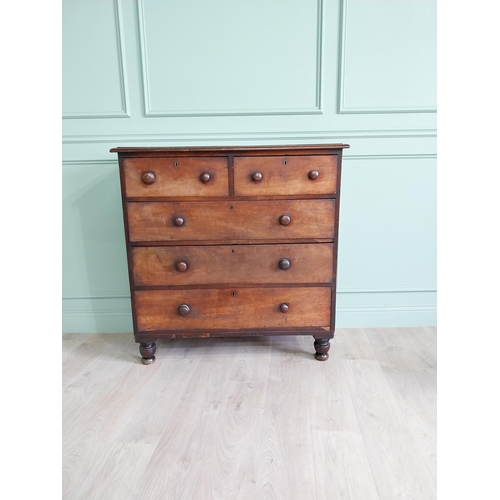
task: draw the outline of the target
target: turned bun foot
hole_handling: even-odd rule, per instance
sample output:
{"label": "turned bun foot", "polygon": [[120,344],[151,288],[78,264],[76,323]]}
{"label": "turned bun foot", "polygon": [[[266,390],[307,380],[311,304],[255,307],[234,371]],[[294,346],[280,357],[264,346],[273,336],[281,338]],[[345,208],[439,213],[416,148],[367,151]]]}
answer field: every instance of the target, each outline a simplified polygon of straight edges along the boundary
{"label": "turned bun foot", "polygon": [[145,365],[149,365],[155,362],[155,357],[154,355],[156,351],[156,346],[155,342],[150,342],[146,343],[141,343],[139,349],[140,353],[142,357],[141,362]]}
{"label": "turned bun foot", "polygon": [[319,361],[326,361],[329,357],[328,350],[329,352],[330,346],[330,339],[316,339],[314,343],[315,351],[316,349],[315,355],[315,359]]}

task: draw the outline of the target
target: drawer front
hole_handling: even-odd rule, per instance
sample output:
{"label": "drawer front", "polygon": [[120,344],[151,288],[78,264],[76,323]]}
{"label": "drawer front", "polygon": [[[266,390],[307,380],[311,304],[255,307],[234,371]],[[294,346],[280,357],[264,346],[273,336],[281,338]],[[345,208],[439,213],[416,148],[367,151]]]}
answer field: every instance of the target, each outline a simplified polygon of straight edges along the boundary
{"label": "drawer front", "polygon": [[337,174],[337,155],[325,155],[323,156],[278,156],[256,157],[234,157],[234,194],[241,196],[298,195],[332,195],[336,194]]}
{"label": "drawer front", "polygon": [[327,283],[331,283],[333,275],[333,243],[312,244],[207,246],[138,247],[132,248],[134,281],[136,286],[185,285],[236,284]]}
{"label": "drawer front", "polygon": [[230,201],[196,202],[136,202],[128,203],[129,237],[131,242],[190,241],[213,240],[217,241],[260,240],[286,240],[298,238],[307,239],[333,239],[335,200],[319,200]]}
{"label": "drawer front", "polygon": [[243,329],[270,328],[320,327],[328,329],[330,325],[331,305],[331,287],[298,287],[296,288],[240,288],[177,290],[160,290],[136,291],[134,295],[137,315],[137,326],[139,331],[180,330]]}
{"label": "drawer front", "polygon": [[180,157],[178,158],[124,158],[123,163],[126,197],[130,198],[137,197],[206,197],[229,196],[228,179],[228,158]]}

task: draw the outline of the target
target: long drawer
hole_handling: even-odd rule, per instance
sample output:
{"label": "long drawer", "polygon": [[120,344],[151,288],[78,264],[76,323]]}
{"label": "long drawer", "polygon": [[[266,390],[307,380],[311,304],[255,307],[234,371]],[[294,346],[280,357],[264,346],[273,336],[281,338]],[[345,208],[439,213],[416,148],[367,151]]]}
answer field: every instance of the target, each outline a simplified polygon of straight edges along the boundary
{"label": "long drawer", "polygon": [[134,292],[137,316],[137,327],[139,331],[186,330],[202,330],[209,333],[211,329],[248,329],[271,328],[319,327],[327,329],[330,327],[331,304],[331,287],[255,288],[235,288],[218,289],[168,290],[156,290],[138,291]]}
{"label": "long drawer", "polygon": [[242,245],[208,246],[133,247],[132,252],[134,282],[136,286],[187,285],[236,284],[331,283],[333,275],[333,244],[329,243],[311,244]]}
{"label": "long drawer", "polygon": [[322,199],[318,200],[233,201],[167,202],[132,202],[127,204],[130,242],[139,242],[204,241],[202,240],[231,241],[308,239],[313,240],[333,240],[335,215],[335,199]]}

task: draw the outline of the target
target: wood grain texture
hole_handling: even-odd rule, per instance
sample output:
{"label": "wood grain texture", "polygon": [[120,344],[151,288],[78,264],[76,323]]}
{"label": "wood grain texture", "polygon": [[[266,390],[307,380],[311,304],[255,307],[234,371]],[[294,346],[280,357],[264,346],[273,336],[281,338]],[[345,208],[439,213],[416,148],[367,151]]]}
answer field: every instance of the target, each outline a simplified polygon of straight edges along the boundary
{"label": "wood grain texture", "polygon": [[399,370],[412,370],[435,369],[437,362],[434,346],[436,342],[436,335],[429,329],[425,330],[408,328],[401,333],[398,333],[399,329],[393,328],[382,328],[380,329],[374,329],[369,336],[371,348],[376,358],[382,366]]}
{"label": "wood grain texture", "polygon": [[92,465],[89,476],[90,480],[82,485],[77,494],[71,497],[75,500],[104,499],[121,499],[134,498],[133,493],[138,481],[143,477],[155,448],[154,444],[121,443],[109,442],[103,446],[101,452]]}
{"label": "wood grain texture", "polygon": [[328,500],[336,498],[371,500],[378,500],[379,498],[370,465],[367,455],[363,438],[361,432],[345,432],[316,430],[312,432],[315,461],[322,464],[322,468],[315,468],[316,500]]}
{"label": "wood grain texture", "polygon": [[351,329],[347,330],[340,330],[336,336],[335,341],[338,352],[338,356],[342,359],[355,360],[376,360],[376,357],[373,351],[372,346],[365,333],[365,329]]}
{"label": "wood grain texture", "polygon": [[[199,246],[143,247],[133,247],[132,253],[135,286],[174,285],[230,284],[235,285],[241,283],[249,284],[314,283],[332,283],[333,251],[333,244],[294,244],[282,245]],[[293,265],[285,272],[279,268],[278,264],[281,258],[288,258]],[[182,262],[184,266],[175,266]]]}
{"label": "wood grain texture", "polygon": [[[212,329],[241,329],[295,327],[329,327],[330,315],[331,287],[259,288],[235,288],[221,289],[159,290],[135,291],[135,298],[138,316],[138,331],[183,330],[200,329],[208,333]],[[188,305],[191,311],[185,316],[179,315],[178,308],[184,304]],[[283,314],[278,306],[283,303],[289,304],[289,311]]]}
{"label": "wood grain texture", "polygon": [[144,444],[157,444],[165,429],[165,424],[171,417],[190,379],[194,374],[207,346],[193,340],[186,340],[180,344],[164,341],[159,341],[160,348],[163,352],[161,365],[157,367],[158,359],[155,363],[155,376],[151,379],[152,389],[140,391],[136,396],[133,403],[123,412],[120,425],[112,435],[112,440],[118,442]]}
{"label": "wood grain texture", "polygon": [[[77,348],[85,342],[85,336],[80,334],[64,334],[63,337],[62,361],[63,367],[66,362],[66,358],[70,356],[73,350]],[[67,363],[66,366],[67,368]]]}
{"label": "wood grain texture", "polygon": [[143,370],[142,374],[134,369],[134,365],[129,362],[128,371],[107,384],[106,388],[92,402],[89,406],[80,408],[79,414],[65,430],[62,444],[63,450],[63,498],[80,498],[80,492],[91,486],[100,469],[95,466],[121,420],[124,410],[133,403],[134,397],[146,381],[153,376],[153,371]]}
{"label": "wood grain texture", "polygon": [[[234,157],[234,192],[236,196],[249,196],[262,195],[266,196],[281,195],[327,194],[332,196],[336,194],[337,160],[337,155],[317,155],[313,156],[298,155],[294,156]],[[314,180],[309,178],[309,173],[316,170],[320,175]],[[262,179],[256,183],[251,177],[256,173],[260,174]]]}
{"label": "wood grain texture", "polygon": [[[227,396],[222,398],[220,410],[213,433],[207,446],[205,457],[205,465],[201,470],[192,496],[193,500],[240,498],[255,498],[256,490],[256,475],[259,464],[255,449],[248,443],[258,443],[261,435],[263,416],[266,394],[271,350],[268,344],[257,342],[253,344],[245,344],[238,342],[233,344],[234,358],[227,388]],[[255,356],[262,357],[262,362],[254,363]]]}
{"label": "wood grain texture", "polygon": [[302,350],[301,342],[298,337],[286,338],[272,337],[273,347],[262,428],[258,453],[258,470],[256,480],[256,494],[254,498],[271,499],[311,498],[315,496],[314,457],[310,421],[309,402],[307,386],[307,359],[301,354]]}
{"label": "wood grain texture", "polygon": [[[336,337],[332,342],[329,363],[311,363],[307,365],[307,378],[309,386],[308,390],[310,395],[310,419],[312,432],[321,431],[348,433],[359,433],[360,429],[351,397],[348,381],[338,355]],[[311,348],[311,339],[303,336],[300,341],[305,353]]]}
{"label": "wood grain texture", "polygon": [[[178,158],[124,158],[123,163],[126,197],[167,197],[171,196],[186,197],[197,197],[228,196],[229,192],[228,171],[228,163],[227,158],[208,158],[186,157]],[[144,183],[142,177],[145,172],[153,172],[155,179],[151,184]],[[202,182],[199,177],[207,173],[210,177],[209,182]]]}
{"label": "wood grain texture", "polygon": [[[352,500],[435,499],[435,481],[423,451],[435,456],[435,442],[428,439],[423,449],[423,434],[435,433],[435,419],[425,413],[435,407],[435,368],[417,367],[408,352],[416,349],[415,345],[426,345],[427,352],[420,362],[433,357],[432,343],[435,333],[424,328],[400,329],[337,330],[336,335],[350,349],[342,352],[334,339],[328,363],[317,363],[312,357],[313,336],[158,340],[162,355],[147,369],[140,364],[132,337],[126,334],[82,335],[85,351],[63,340],[63,354],[67,363],[85,367],[77,372],[66,371],[63,395],[63,429],[63,500],[98,498],[109,500],[192,499],[240,499],[256,500],[282,498],[290,500],[346,498]],[[91,366],[80,362],[79,358],[95,358]],[[82,399],[72,398],[72,387],[79,391]],[[109,348],[100,356],[104,342]],[[398,343],[401,349],[390,348]]]}
{"label": "wood grain texture", "polygon": [[[116,345],[113,341],[116,336],[121,334],[99,334],[95,335],[85,334],[79,334],[81,341],[77,346],[72,341],[69,345],[65,339],[65,346],[69,346],[69,349],[63,351],[62,364],[63,388],[69,386],[75,379],[80,378],[93,369],[98,358],[105,359],[112,354],[112,351]],[[116,352],[116,356],[119,357],[120,352]],[[92,339],[91,343],[86,341]]]}
{"label": "wood grain texture", "polygon": [[[79,417],[83,408],[87,407],[95,401],[106,387],[112,386],[130,370],[130,363],[135,363],[137,359],[133,352],[137,348],[132,336],[125,342],[122,334],[102,334],[99,339],[94,339],[95,335],[82,334],[81,337],[85,339],[85,350],[81,349],[72,351],[71,356],[68,352],[68,363],[77,367],[85,367],[76,372],[63,371],[63,379],[67,385],[64,388],[64,397],[67,404],[63,408],[62,416],[63,420],[63,430],[72,425]],[[90,363],[84,363],[84,359],[92,359]]]}
{"label": "wood grain texture", "polygon": [[[99,342],[87,341],[88,349],[94,349],[97,367],[94,371],[75,380],[72,385],[78,385],[85,392],[85,385],[98,389],[94,397],[76,407],[77,412],[72,411],[75,401],[68,393],[70,387],[63,392],[63,499],[72,499],[90,498],[84,494],[89,489],[96,487],[101,469],[107,464],[113,466],[112,457],[113,449],[109,444],[116,443],[146,445],[145,449],[149,454],[149,445],[155,447],[164,430],[165,421],[176,406],[206,346],[193,346],[189,340],[182,345],[165,351],[164,356],[147,370],[134,355],[136,349],[128,334],[106,334],[113,345],[113,364],[106,357],[98,356],[100,347]],[[102,480],[106,484],[114,478],[109,472]],[[105,369],[109,372],[103,383],[99,382]],[[118,478],[123,473],[117,466],[113,471]],[[110,493],[109,498],[125,498],[117,493]],[[173,381],[166,394],[164,384]],[[130,498],[134,498],[133,493],[129,491]],[[122,351],[127,351],[127,356],[122,355]],[[136,359],[135,363],[131,363],[130,358]],[[75,351],[75,362],[79,357]],[[133,433],[134,428],[139,434]]]}
{"label": "wood grain texture", "polygon": [[342,360],[347,373],[352,397],[379,497],[385,499],[399,498],[426,499],[436,498],[436,484],[419,449],[390,387],[378,362],[361,360]]}
{"label": "wood grain texture", "polygon": [[152,456],[146,474],[138,485],[138,499],[162,498],[191,499],[200,471],[206,466],[205,455],[221,409],[222,399],[226,394],[233,361],[230,349],[226,346],[214,354],[213,350],[203,357],[181,397],[182,404],[177,407],[169,420],[165,422],[165,429]]}
{"label": "wood grain texture", "polygon": [[[307,239],[333,239],[334,227],[335,200],[303,200],[203,202],[136,202],[127,204],[130,240],[134,242],[141,241],[174,241],[178,240],[189,241],[218,240],[274,240],[300,238]],[[291,223],[286,226],[279,224],[279,218],[284,214],[291,216]],[[180,228],[172,223],[175,217],[181,217],[186,221]]]}
{"label": "wood grain texture", "polygon": [[429,470],[435,481],[437,480],[437,459],[436,455],[437,441],[437,423],[436,348],[436,328],[407,328],[402,332],[396,328],[368,330],[367,336],[388,383],[426,463]]}
{"label": "wood grain texture", "polygon": [[[350,391],[348,381],[336,348],[336,341],[333,341],[329,363],[307,363],[307,377],[308,382],[310,421],[315,462],[325,464],[320,468],[315,468],[316,500],[327,500],[331,498],[378,499],[376,488]],[[305,351],[310,340],[304,337],[300,339]],[[325,477],[325,469],[329,473]]]}

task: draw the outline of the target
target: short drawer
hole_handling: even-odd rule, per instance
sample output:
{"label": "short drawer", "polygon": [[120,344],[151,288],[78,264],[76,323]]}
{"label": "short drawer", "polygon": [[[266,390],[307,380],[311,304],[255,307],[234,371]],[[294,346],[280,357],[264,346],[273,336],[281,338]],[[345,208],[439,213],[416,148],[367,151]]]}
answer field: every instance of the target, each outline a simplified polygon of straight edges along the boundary
{"label": "short drawer", "polygon": [[337,155],[319,155],[317,156],[275,156],[253,157],[234,157],[234,194],[240,196],[304,195],[332,195],[336,194],[337,176]]}
{"label": "short drawer", "polygon": [[333,276],[333,244],[324,243],[320,244],[300,244],[201,246],[141,247],[132,247],[132,254],[134,281],[136,286],[197,285],[224,284],[254,284],[331,283]]}
{"label": "short drawer", "polygon": [[176,290],[160,290],[138,291],[134,292],[138,331],[185,330],[203,330],[207,332],[213,329],[248,329],[271,328],[320,327],[327,329],[330,325],[331,305],[331,287],[295,287],[293,288],[239,288]]}
{"label": "short drawer", "polygon": [[125,193],[127,198],[156,197],[207,197],[228,196],[229,192],[228,173],[228,162],[226,157],[181,157],[177,158],[123,158],[123,164],[125,184]]}
{"label": "short drawer", "polygon": [[334,239],[334,222],[335,200],[324,199],[318,200],[233,201],[191,202],[132,202],[127,204],[129,227],[129,237],[131,242],[149,242],[200,241],[204,240],[229,241],[284,240],[297,239],[324,240]]}

